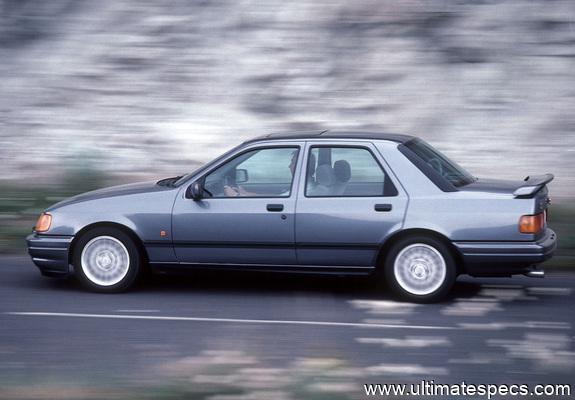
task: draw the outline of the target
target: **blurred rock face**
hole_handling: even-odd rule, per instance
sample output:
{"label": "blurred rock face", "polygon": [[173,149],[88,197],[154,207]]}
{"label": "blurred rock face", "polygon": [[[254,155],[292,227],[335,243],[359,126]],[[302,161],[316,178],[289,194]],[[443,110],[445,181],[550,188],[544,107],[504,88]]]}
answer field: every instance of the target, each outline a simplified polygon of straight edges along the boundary
{"label": "blurred rock face", "polygon": [[392,1],[360,0],[269,1],[229,0],[211,2],[119,0],[84,1],[0,0],[0,75],[2,91],[0,98],[0,155],[5,177],[34,179],[58,177],[61,169],[87,164],[106,172],[136,178],[187,172],[230,147],[250,137],[272,131],[302,129],[370,129],[412,134],[428,139],[478,176],[493,175],[504,178],[520,178],[528,174],[554,172],[558,178],[551,189],[554,194],[575,195],[575,72],[575,3],[571,1]]}

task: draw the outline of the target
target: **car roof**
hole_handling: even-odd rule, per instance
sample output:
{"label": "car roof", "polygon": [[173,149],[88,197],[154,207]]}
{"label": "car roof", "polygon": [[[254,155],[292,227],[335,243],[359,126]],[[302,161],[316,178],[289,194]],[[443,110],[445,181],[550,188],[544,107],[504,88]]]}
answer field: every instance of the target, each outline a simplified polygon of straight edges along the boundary
{"label": "car roof", "polygon": [[277,140],[306,139],[359,139],[382,140],[392,141],[400,143],[404,143],[415,138],[414,136],[408,135],[378,132],[360,131],[335,131],[327,130],[321,131],[298,132],[291,132],[273,133],[257,137],[249,140],[243,143],[251,143],[260,141]]}

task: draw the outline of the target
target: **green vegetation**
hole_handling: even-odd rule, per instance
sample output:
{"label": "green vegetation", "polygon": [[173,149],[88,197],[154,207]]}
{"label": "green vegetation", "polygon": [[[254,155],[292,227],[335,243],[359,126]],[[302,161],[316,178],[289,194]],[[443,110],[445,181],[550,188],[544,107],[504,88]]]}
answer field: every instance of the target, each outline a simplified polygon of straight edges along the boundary
{"label": "green vegetation", "polygon": [[[90,172],[88,173],[76,173],[68,175],[61,185],[41,187],[27,187],[13,183],[5,184],[0,183],[0,254],[24,253],[25,249],[25,238],[31,231],[40,213],[47,207],[67,197],[114,183],[100,175]],[[567,200],[551,205],[549,216],[549,225],[557,232],[559,239],[559,247],[555,257],[546,263],[545,267],[558,268],[565,268],[575,265],[575,202]]]}
{"label": "green vegetation", "polygon": [[575,265],[575,202],[571,199],[557,204],[551,204],[548,219],[549,226],[558,234],[558,249],[554,257],[545,263],[546,268],[573,268]]}
{"label": "green vegetation", "polygon": [[51,186],[27,186],[13,182],[0,182],[0,254],[6,254],[21,253],[25,251],[25,238],[31,231],[40,213],[49,206],[68,197],[104,186],[108,184],[104,176],[96,172],[83,170],[67,173],[62,183]]}

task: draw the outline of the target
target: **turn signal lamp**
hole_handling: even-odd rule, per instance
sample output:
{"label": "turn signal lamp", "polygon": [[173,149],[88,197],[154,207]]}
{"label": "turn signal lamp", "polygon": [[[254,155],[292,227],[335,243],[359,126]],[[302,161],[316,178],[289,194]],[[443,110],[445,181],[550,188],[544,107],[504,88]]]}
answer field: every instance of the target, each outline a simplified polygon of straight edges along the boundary
{"label": "turn signal lamp", "polygon": [[534,234],[539,232],[540,230],[544,228],[546,221],[546,216],[544,212],[534,215],[525,215],[520,218],[519,225],[519,231],[522,233]]}
{"label": "turn signal lamp", "polygon": [[49,230],[51,225],[52,220],[52,216],[50,214],[46,213],[42,213],[37,222],[34,229],[37,232],[45,232]]}

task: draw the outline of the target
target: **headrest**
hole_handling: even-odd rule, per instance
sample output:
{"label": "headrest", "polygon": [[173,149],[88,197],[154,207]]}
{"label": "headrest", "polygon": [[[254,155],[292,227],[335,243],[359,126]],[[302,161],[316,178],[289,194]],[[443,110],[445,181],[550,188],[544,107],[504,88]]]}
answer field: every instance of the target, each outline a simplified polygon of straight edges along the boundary
{"label": "headrest", "polygon": [[338,182],[342,182],[345,183],[349,181],[351,177],[351,168],[349,162],[345,160],[339,160],[334,163],[333,171],[334,169],[335,178],[336,178]]}
{"label": "headrest", "polygon": [[316,183],[323,186],[332,186],[335,182],[335,175],[333,170],[331,166],[327,164],[323,164],[318,166],[316,170]]}

